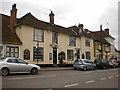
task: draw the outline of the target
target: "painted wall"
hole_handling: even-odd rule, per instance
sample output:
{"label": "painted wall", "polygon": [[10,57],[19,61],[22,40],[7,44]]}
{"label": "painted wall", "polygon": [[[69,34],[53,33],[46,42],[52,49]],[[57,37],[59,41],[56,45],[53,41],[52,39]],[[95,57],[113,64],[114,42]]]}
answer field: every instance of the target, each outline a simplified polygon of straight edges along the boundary
{"label": "painted wall", "polygon": [[[90,55],[92,62],[94,59],[94,48],[93,41],[94,40],[90,39],[90,47],[86,47],[85,44],[85,37],[81,37],[80,39],[80,37],[76,39],[76,46],[69,46],[69,37],[71,36],[63,34],[59,33],[58,32],[58,37],[57,54],[57,56],[59,52],[64,51],[65,53],[65,59],[67,59],[63,61],[68,64],[74,63],[73,62],[77,57],[75,55],[77,49],[80,49],[80,58],[84,52],[85,55],[87,53],[85,52],[89,52],[91,53],[91,57]],[[20,39],[23,43],[20,47],[20,58],[23,58],[23,52],[25,49],[29,49],[30,51],[30,60],[27,60],[28,62],[36,64],[38,62],[34,61],[33,60],[33,49],[34,45],[36,48],[37,44],[38,43],[33,40],[34,34],[34,28],[32,27],[27,26],[23,25],[21,26],[20,26],[16,28],[16,32]],[[53,61],[49,59],[49,53],[53,53],[53,47],[51,46],[52,42],[52,32],[50,31],[44,30],[44,42],[40,42],[39,45],[39,46],[44,48],[44,61],[40,61],[39,64],[53,64]],[[73,50],[74,54],[74,60],[68,61],[67,58],[67,49],[69,49]],[[59,61],[57,59],[57,61],[59,65]],[[85,56],[86,58],[86,55]]]}
{"label": "painted wall", "polygon": [[[29,49],[30,51],[30,60],[27,60],[28,62],[33,63],[38,63],[34,61],[33,60],[33,46],[37,46],[37,41],[36,43],[33,39],[34,35],[34,28],[32,27],[27,26],[23,25],[21,26],[20,26],[16,28],[16,32],[20,39],[23,43],[20,47],[20,58],[23,58],[23,52],[25,49]],[[68,61],[67,58],[67,49],[70,49],[74,51],[74,55],[76,52],[76,48],[80,48],[80,42],[79,38],[76,39],[77,43],[76,42],[76,47],[70,46],[69,45],[69,38],[70,36],[63,34],[59,33],[58,36],[58,43],[57,47],[58,46],[57,50],[57,54],[62,51],[64,51],[66,55],[65,54],[66,60],[63,61],[67,63],[71,63],[74,61]],[[53,64],[53,61],[49,59],[49,53],[53,53],[53,47],[51,46],[52,42],[52,32],[50,31],[44,30],[44,42],[40,42],[39,45],[39,46],[44,48],[44,61],[39,62],[39,64]],[[57,61],[58,63],[60,62],[58,61]],[[75,61],[75,58],[74,59]]]}
{"label": "painted wall", "polygon": [[[16,32],[20,39],[23,43],[21,46],[20,53],[20,57],[23,58],[23,52],[25,49],[29,49],[30,51],[30,60],[27,60],[28,62],[36,64],[38,62],[34,61],[33,60],[33,47],[36,47],[37,46],[37,42],[33,40],[34,38],[34,28],[32,27],[22,25],[22,26],[16,28]],[[43,61],[39,61],[39,64],[52,64],[52,60],[49,60],[49,53],[53,52],[52,51],[52,48],[50,46],[51,41],[51,37],[52,33],[48,31],[44,30],[44,42],[39,42],[39,47],[44,47],[44,60]]]}
{"label": "painted wall", "polygon": [[90,55],[91,58],[91,61],[94,61],[95,57],[94,59],[94,50],[93,39],[90,39],[90,47],[86,47],[85,42],[86,37],[84,37],[82,36],[80,40],[81,40],[80,44],[81,54],[80,56],[82,56],[83,53],[85,56],[86,57],[85,53],[86,55],[86,52],[90,52],[91,57]]}

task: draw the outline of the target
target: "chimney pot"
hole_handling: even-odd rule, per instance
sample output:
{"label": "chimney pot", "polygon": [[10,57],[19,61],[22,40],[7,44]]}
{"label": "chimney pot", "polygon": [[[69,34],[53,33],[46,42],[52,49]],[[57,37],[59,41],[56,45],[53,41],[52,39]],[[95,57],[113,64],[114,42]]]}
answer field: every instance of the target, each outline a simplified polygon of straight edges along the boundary
{"label": "chimney pot", "polygon": [[12,9],[16,9],[16,4],[13,4],[12,7]]}
{"label": "chimney pot", "polygon": [[50,15],[49,13],[50,19],[50,23],[53,24],[54,24],[54,16],[55,16],[53,12],[51,11]]}
{"label": "chimney pot", "polygon": [[84,25],[83,24],[79,24],[78,26],[79,30],[79,33],[83,32],[84,28]]}
{"label": "chimney pot", "polygon": [[105,33],[109,35],[109,28],[106,28],[105,31]]}

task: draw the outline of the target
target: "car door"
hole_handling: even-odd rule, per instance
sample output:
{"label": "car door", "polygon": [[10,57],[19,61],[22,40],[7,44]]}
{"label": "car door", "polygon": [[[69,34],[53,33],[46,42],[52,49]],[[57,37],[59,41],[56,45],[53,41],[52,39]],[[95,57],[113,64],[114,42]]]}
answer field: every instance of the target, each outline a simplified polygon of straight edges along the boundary
{"label": "car door", "polygon": [[32,67],[27,63],[23,60],[21,59],[17,59],[19,64],[19,68],[20,72],[30,72],[30,71]]}
{"label": "car door", "polygon": [[85,65],[87,68],[88,69],[90,69],[91,68],[90,61],[86,59],[85,61],[84,59]]}
{"label": "car door", "polygon": [[10,58],[12,59],[8,59],[7,62],[7,67],[9,68],[10,72],[19,72],[19,65],[16,59],[14,58]]}
{"label": "car door", "polygon": [[94,69],[95,65],[91,60],[90,63],[90,69]]}

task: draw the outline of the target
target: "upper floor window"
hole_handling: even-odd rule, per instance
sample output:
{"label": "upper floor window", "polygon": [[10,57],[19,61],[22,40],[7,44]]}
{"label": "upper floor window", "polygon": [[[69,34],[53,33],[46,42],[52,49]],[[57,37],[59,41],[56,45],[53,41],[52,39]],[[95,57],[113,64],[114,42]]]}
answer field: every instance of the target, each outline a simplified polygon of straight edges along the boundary
{"label": "upper floor window", "polygon": [[70,38],[69,42],[70,40],[69,45],[72,46],[76,46],[76,37],[70,37]]}
{"label": "upper floor window", "polygon": [[44,40],[44,30],[42,29],[35,28],[34,31],[34,39],[35,41],[39,41],[43,42]]}
{"label": "upper floor window", "polygon": [[104,46],[104,49],[106,52],[110,51],[110,46],[106,46],[108,45]]}
{"label": "upper floor window", "polygon": [[52,32],[52,43],[58,44],[58,32]]}
{"label": "upper floor window", "polygon": [[86,38],[85,40],[86,46],[90,46],[90,38]]}

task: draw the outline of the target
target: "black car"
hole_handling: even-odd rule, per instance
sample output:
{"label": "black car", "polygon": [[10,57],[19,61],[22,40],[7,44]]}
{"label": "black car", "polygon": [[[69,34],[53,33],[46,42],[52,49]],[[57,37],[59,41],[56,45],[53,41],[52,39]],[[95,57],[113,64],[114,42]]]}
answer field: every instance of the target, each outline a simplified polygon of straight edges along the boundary
{"label": "black car", "polygon": [[96,64],[96,68],[101,69],[109,69],[110,67],[108,60],[100,59],[95,59],[94,62]]}
{"label": "black car", "polygon": [[120,60],[118,60],[117,63],[118,63],[118,67],[120,67]]}

